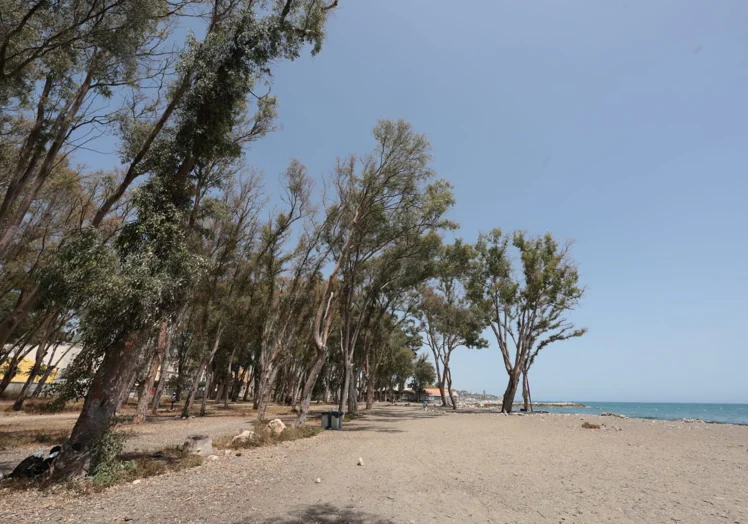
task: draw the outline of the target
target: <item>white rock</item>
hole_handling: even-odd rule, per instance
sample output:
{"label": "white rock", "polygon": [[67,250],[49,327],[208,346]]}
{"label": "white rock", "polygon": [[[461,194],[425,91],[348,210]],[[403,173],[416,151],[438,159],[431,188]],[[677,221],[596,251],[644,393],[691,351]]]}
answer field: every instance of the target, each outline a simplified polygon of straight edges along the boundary
{"label": "white rock", "polygon": [[229,449],[225,449],[227,450],[224,450],[224,456],[230,456],[232,452],[233,451]]}
{"label": "white rock", "polygon": [[211,461],[216,461],[220,458],[216,455],[211,454],[206,458]]}
{"label": "white rock", "polygon": [[273,436],[277,436],[281,434],[286,428],[285,424],[279,419],[274,419],[268,423],[267,428],[271,432]]}
{"label": "white rock", "polygon": [[142,482],[142,480],[141,479],[137,479],[133,481],[132,484],[138,484]]}
{"label": "white rock", "polygon": [[212,439],[206,435],[189,435],[183,446],[183,452],[188,453],[195,454],[206,457],[213,454],[212,443]]}
{"label": "white rock", "polygon": [[232,438],[231,444],[240,443],[245,443],[250,440],[254,437],[254,431],[250,430],[244,430],[238,435]]}
{"label": "white rock", "polygon": [[315,484],[316,483],[318,484],[322,482],[321,478],[316,478],[315,480]]}
{"label": "white rock", "polygon": [[363,458],[359,457],[357,464],[359,466],[363,466],[364,464]]}

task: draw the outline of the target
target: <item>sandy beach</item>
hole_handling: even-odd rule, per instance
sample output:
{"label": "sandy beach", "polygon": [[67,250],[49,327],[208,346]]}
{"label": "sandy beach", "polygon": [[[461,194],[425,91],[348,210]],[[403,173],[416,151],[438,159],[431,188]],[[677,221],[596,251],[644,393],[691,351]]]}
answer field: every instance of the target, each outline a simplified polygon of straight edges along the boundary
{"label": "sandy beach", "polygon": [[[319,437],[244,452],[241,457],[229,456],[196,468],[115,487],[98,494],[74,497],[70,493],[0,492],[0,520],[11,522],[235,522],[363,522],[427,523],[438,522],[525,523],[665,523],[748,523],[748,427],[695,423],[557,415],[506,416],[491,414],[443,414],[439,411],[423,412],[420,408],[380,406],[341,431],[323,433]],[[600,430],[582,428],[583,421],[603,425]],[[365,465],[356,465],[360,456]]]}

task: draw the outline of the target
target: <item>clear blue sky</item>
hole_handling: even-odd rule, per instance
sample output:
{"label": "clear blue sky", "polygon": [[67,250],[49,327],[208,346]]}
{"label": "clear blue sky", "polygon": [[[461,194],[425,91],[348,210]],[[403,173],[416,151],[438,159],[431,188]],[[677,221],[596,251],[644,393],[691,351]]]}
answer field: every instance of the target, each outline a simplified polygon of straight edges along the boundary
{"label": "clear blue sky", "polygon": [[[437,171],[454,185],[458,202],[452,214],[467,241],[496,226],[576,239],[574,254],[589,292],[573,320],[590,329],[586,337],[548,348],[535,365],[531,379],[535,399],[578,400],[748,402],[748,343],[744,334],[748,309],[748,67],[748,3],[740,1],[552,1],[342,0],[329,25],[329,36],[321,54],[276,67],[273,91],[280,99],[280,130],[252,147],[248,163],[275,177],[295,156],[318,178],[330,172],[337,156],[366,152],[371,146],[370,130],[379,118],[404,118],[431,139]],[[507,382],[495,344],[483,351],[458,350],[452,371],[457,388],[501,394]]]}

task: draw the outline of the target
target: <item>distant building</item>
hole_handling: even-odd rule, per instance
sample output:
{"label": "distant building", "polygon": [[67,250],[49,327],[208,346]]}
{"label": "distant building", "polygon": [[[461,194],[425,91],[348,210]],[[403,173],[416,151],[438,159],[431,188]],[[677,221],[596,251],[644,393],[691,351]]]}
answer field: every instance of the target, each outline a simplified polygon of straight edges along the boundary
{"label": "distant building", "polygon": [[[44,359],[43,364],[45,367],[51,363],[57,365],[51,372],[44,386],[60,381],[65,370],[80,352],[81,346],[71,346],[67,344],[59,344],[55,349],[50,349]],[[6,389],[2,394],[2,398],[17,398],[21,391],[35,362],[36,355],[36,351],[33,350],[19,363],[17,372]],[[38,383],[44,374],[43,372],[37,375],[34,380],[34,384]]]}
{"label": "distant building", "polygon": [[[417,399],[415,394],[412,390],[408,389],[402,391],[400,397],[401,401],[414,402],[426,402],[441,405],[441,394],[439,388],[425,388],[424,393],[423,391]],[[445,393],[447,404],[451,406],[451,400],[449,396],[448,390],[445,389]],[[459,402],[459,396],[456,390],[453,390],[453,394],[456,400]]]}

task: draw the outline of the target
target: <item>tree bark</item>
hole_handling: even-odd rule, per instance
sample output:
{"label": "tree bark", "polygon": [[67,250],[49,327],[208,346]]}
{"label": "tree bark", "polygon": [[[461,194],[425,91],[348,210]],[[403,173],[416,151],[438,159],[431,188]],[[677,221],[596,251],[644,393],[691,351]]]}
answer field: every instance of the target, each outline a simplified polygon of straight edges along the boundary
{"label": "tree bark", "polygon": [[144,381],[143,388],[133,420],[133,424],[139,424],[146,421],[146,415],[150,404],[153,397],[152,392],[157,372],[160,364],[163,360],[166,346],[167,330],[167,322],[162,320],[155,354],[152,356],[149,368]]}
{"label": "tree bark", "polygon": [[526,412],[532,412],[532,404],[530,392],[530,388],[528,375],[527,370],[522,374],[523,382],[523,396],[524,408]]}
{"label": "tree bark", "polygon": [[317,358],[306,379],[302,393],[301,407],[295,425],[297,428],[305,425],[310,407],[312,394],[318,377],[324,365],[326,358],[326,352],[323,350],[318,352]]}
{"label": "tree bark", "polygon": [[122,398],[128,394],[128,385],[138,363],[138,354],[140,350],[142,334],[135,333],[118,342],[107,351],[102,362],[94,376],[81,412],[71,434],[55,464],[55,475],[59,478],[68,480],[91,473],[96,465],[92,461],[92,451],[97,442],[108,432],[110,425]]}
{"label": "tree bark", "polygon": [[199,365],[194,378],[193,381],[192,387],[183,408],[181,416],[183,418],[189,418],[190,414],[190,410],[194,401],[195,396],[202,375],[208,366],[210,366],[219,346],[223,331],[222,323],[220,321],[219,323],[213,348],[208,358],[204,358]]}
{"label": "tree bark", "polygon": [[515,397],[518,389],[520,377],[519,369],[517,368],[510,373],[507,387],[505,391],[502,403],[502,413],[511,413],[513,406]]}
{"label": "tree bark", "polygon": [[201,406],[199,416],[203,417],[206,416],[206,406],[209,395],[212,393],[213,386],[213,379],[214,373],[208,369],[206,373],[206,377],[204,390],[203,395],[201,401]]}
{"label": "tree bark", "polygon": [[446,372],[447,378],[447,386],[453,410],[457,410],[457,404],[456,399],[452,390],[452,384],[451,369],[450,371],[448,367],[447,370],[447,374]]}

